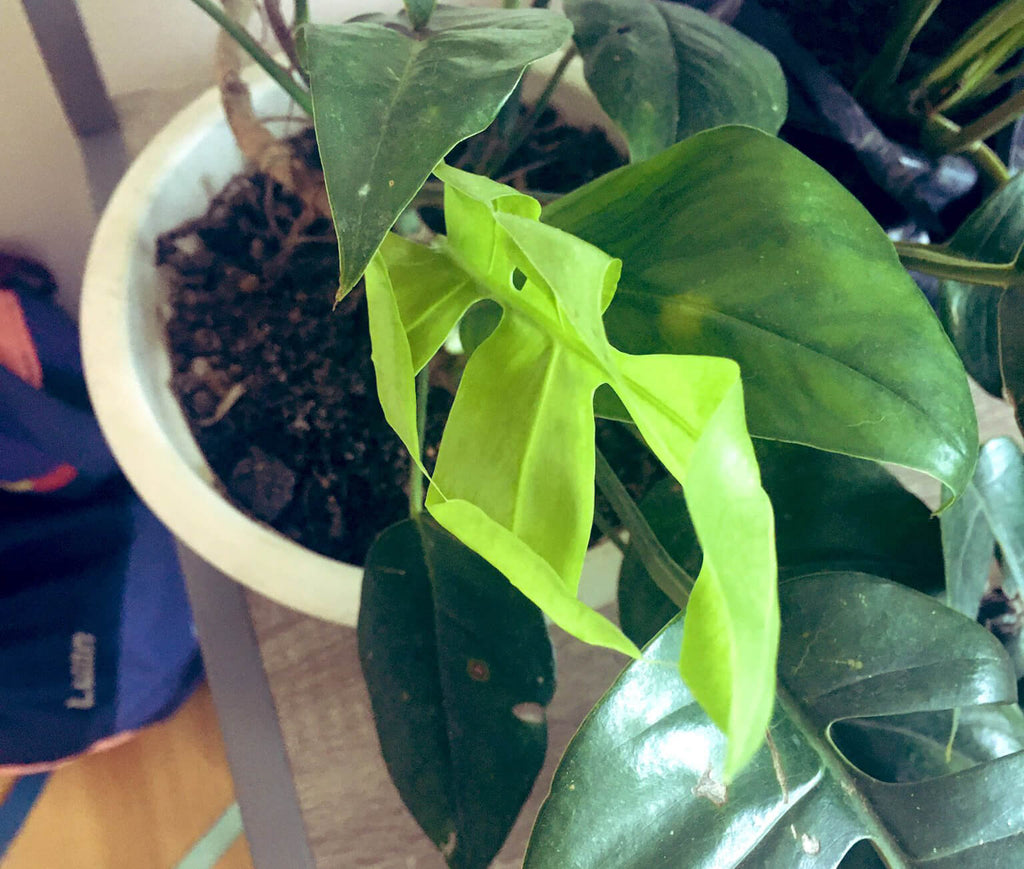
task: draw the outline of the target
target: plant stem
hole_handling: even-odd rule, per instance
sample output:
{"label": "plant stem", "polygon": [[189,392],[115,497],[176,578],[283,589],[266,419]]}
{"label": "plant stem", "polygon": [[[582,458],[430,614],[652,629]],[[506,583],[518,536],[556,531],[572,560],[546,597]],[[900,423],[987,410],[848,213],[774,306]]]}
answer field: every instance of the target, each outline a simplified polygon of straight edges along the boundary
{"label": "plant stem", "polygon": [[270,55],[249,33],[244,27],[228,15],[211,0],[191,0],[200,8],[216,21],[259,66],[308,114],[312,117],[312,106],[310,94],[297,82],[288,70],[276,63]]}
{"label": "plant stem", "polygon": [[882,103],[888,90],[896,82],[903,67],[913,41],[937,8],[941,0],[903,0],[895,26],[891,31],[883,47],[854,88],[853,95],[863,102],[878,106]]}
{"label": "plant stem", "polygon": [[309,80],[301,65],[292,31],[284,19],[280,5],[280,0],[264,0],[264,8],[266,12],[268,21],[278,43],[294,69],[308,86]]}
{"label": "plant stem", "polygon": [[599,488],[611,505],[630,534],[630,541],[655,584],[683,611],[686,606],[695,580],[675,562],[659,541],[643,515],[613,470],[601,451],[596,450],[596,480]]}
{"label": "plant stem", "polygon": [[901,242],[896,242],[895,246],[901,262],[905,268],[925,273],[941,278],[956,280],[966,283],[1007,288],[1017,284],[1021,280],[1014,263],[996,264],[966,259],[950,253],[938,246]]}
{"label": "plant stem", "polygon": [[517,125],[505,144],[481,170],[481,174],[492,177],[498,173],[512,154],[526,141],[542,114],[569,64],[578,53],[574,42],[566,51],[551,76],[545,88],[530,111]]}
{"label": "plant stem", "polygon": [[[1006,166],[990,147],[982,141],[975,141],[965,146],[962,151],[989,181],[993,189],[999,189],[1009,181],[1010,173]],[[941,114],[935,114],[928,118],[922,133],[930,150],[948,153],[955,152],[949,143],[962,133],[959,126]]]}
{"label": "plant stem", "polygon": [[[418,439],[418,443],[422,451],[425,438],[429,389],[430,367],[428,362],[416,376],[416,408]],[[415,461],[410,461],[409,493],[409,513],[411,518],[416,518],[422,514],[424,499],[424,480],[423,475]]]}
{"label": "plant stem", "polygon": [[309,18],[308,5],[308,0],[295,0],[294,5],[294,17],[293,30],[308,22]]}
{"label": "plant stem", "polygon": [[983,142],[983,140],[996,133],[1017,119],[1024,111],[1024,91],[1020,91],[1008,98],[982,117],[964,127],[957,132],[944,139],[943,144],[951,152],[965,151],[973,144]]}
{"label": "plant stem", "polygon": [[620,536],[617,529],[597,510],[595,510],[594,517],[594,523],[604,536],[618,548],[621,552],[625,553],[626,549],[626,545]]}

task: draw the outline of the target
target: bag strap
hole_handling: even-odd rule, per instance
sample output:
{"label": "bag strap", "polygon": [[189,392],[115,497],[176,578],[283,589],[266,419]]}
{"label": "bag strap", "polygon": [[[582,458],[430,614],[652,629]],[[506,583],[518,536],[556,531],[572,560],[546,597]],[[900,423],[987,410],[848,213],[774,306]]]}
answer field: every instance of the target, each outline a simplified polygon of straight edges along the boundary
{"label": "bag strap", "polygon": [[244,832],[240,810],[237,802],[231,804],[205,835],[200,839],[177,865],[174,869],[212,869],[235,841]]}
{"label": "bag strap", "polygon": [[0,859],[1,861],[17,835],[40,795],[51,773],[44,772],[20,777],[0,805]]}

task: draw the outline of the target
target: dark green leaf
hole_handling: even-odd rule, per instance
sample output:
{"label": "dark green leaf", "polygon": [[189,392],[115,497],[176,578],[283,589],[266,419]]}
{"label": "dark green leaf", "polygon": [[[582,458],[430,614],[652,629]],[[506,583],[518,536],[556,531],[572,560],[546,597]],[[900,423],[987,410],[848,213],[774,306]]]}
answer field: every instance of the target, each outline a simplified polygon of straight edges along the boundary
{"label": "dark green leaf", "polygon": [[[682,641],[682,623],[676,619],[624,673],[587,719],[566,752],[536,825],[526,860],[526,869],[600,867],[647,869],[654,866],[835,868],[858,842],[870,840],[894,868],[969,869],[1024,865],[1024,801],[1018,798],[1024,765],[1024,731],[1019,714],[991,715],[975,707],[1015,702],[1017,686],[1000,644],[981,627],[925,595],[864,573],[815,574],[781,583],[783,618],[778,700],[771,728],[773,748],[765,747],[726,791],[718,781],[723,740],[663,662],[673,660]],[[898,741],[873,737],[859,741],[856,763],[838,749],[833,734],[837,722],[891,716],[882,726],[905,733]],[[882,782],[862,770],[861,763],[880,771],[888,761],[874,756],[872,745],[889,752],[894,744],[906,749],[912,745],[929,759],[900,771],[924,774],[914,781]],[[949,764],[935,758],[949,709],[964,709]],[[853,727],[847,726],[843,741],[854,741]]]}
{"label": "dark green leaf", "polygon": [[902,268],[889,240],[860,204],[822,169],[781,141],[748,128],[728,127],[700,133],[645,162],[615,171],[548,206],[543,219],[576,234],[623,260],[621,284],[605,320],[614,345],[630,353],[699,353],[737,359],[743,375],[749,425],[754,435],[917,468],[939,479],[957,493],[967,484],[976,458],[977,430],[973,406],[961,363],[923,297]]}
{"label": "dark green leaf", "polygon": [[727,25],[695,9],[658,0],[566,0],[565,9],[575,28],[574,40],[584,60],[587,81],[605,109],[627,136],[632,160],[642,160],[699,131],[724,124],[742,123],[776,134],[785,119],[787,96],[785,79],[776,59],[765,49]]}
{"label": "dark green leaf", "polygon": [[436,0],[402,0],[412,25],[418,30],[422,29],[429,21],[432,14],[435,8]]}
{"label": "dark green leaf", "polygon": [[973,479],[961,498],[942,518],[943,543],[945,551],[947,595],[951,606],[973,618],[977,615],[981,600],[987,590],[995,544],[999,544],[1004,572],[1003,588],[1008,597],[1016,597],[1024,587],[1024,457],[1016,443],[1005,437],[991,440],[982,447]]}
{"label": "dark green leaf", "polygon": [[[804,574],[814,570],[852,570],[869,572],[927,592],[942,590],[943,554],[939,523],[923,503],[904,489],[892,475],[875,463],[790,444],[759,440],[754,442],[763,484],[773,504],[780,576]],[[630,548],[623,563],[619,589],[620,620],[626,634],[640,646],[649,641],[677,611],[649,578],[636,554]],[[689,521],[681,489],[671,480],[655,485],[639,506],[667,551],[691,573],[700,565],[700,552]],[[963,498],[947,512],[956,511]]]}
{"label": "dark green leaf", "polygon": [[388,230],[422,185],[433,168],[456,143],[485,128],[492,121],[529,63],[556,50],[568,37],[571,27],[564,18],[543,10],[495,10],[440,7],[433,13],[428,31],[413,34],[408,28],[375,20],[335,25],[309,25],[305,31],[316,131],[339,242],[342,296],[355,284]]}
{"label": "dark green leaf", "polygon": [[1024,432],[1024,293],[1016,287],[1002,294],[998,306],[999,355],[999,364],[1004,390],[1008,399],[1014,407],[1018,429]]}
{"label": "dark green leaf", "polygon": [[554,691],[554,662],[543,616],[501,574],[428,519],[405,521],[386,530],[373,545],[367,559],[358,629],[360,655],[385,761],[404,802],[452,867],[484,867],[499,850],[542,766],[546,748],[545,708]]}
{"label": "dark green leaf", "polygon": [[[945,280],[940,283],[939,316],[970,374],[991,394],[1002,397],[1002,381],[999,362],[998,305],[1003,289]],[[1006,263],[1014,260],[1024,241],[1024,175],[1018,174],[966,219],[946,245],[950,252],[971,259],[995,263]]]}

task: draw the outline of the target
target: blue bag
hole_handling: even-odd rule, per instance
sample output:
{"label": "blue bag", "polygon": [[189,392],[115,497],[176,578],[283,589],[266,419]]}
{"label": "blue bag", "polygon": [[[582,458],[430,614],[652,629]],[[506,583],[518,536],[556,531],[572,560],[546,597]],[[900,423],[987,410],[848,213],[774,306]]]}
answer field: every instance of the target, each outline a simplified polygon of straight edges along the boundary
{"label": "blue bag", "polygon": [[53,281],[40,266],[0,254],[0,662],[0,766],[26,773],[47,768],[66,758],[119,741],[138,728],[170,715],[190,694],[202,676],[201,658],[172,538],[137,498],[119,472],[88,406],[74,325],[52,301]]}

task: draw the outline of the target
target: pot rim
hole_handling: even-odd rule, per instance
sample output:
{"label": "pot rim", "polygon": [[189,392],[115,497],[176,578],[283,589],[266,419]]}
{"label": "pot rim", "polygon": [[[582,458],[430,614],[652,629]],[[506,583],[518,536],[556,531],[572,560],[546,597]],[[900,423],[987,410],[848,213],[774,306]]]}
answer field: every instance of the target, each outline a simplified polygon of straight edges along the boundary
{"label": "pot rim", "polygon": [[[331,622],[355,627],[358,617],[363,568],[314,552],[242,512],[220,493],[166,382],[147,386],[142,371],[168,352],[161,327],[158,347],[140,346],[138,304],[130,288],[131,267],[136,258],[148,256],[148,265],[153,269],[152,246],[142,232],[157,191],[170,182],[191,153],[202,149],[212,129],[228,129],[217,89],[210,88],[175,115],[134,160],[106,206],[90,246],[83,278],[80,335],[86,383],[98,423],[122,471],[145,503],[183,545],[231,579],[283,605]],[[605,606],[615,599],[615,584],[622,553],[607,540],[587,552],[579,597],[593,607]],[[276,93],[277,85],[255,66],[244,73],[257,104],[263,94]],[[615,128],[592,99],[595,107],[582,113],[570,103],[566,113],[573,122],[586,115],[609,133]],[[581,64],[570,70],[572,90],[584,89]],[[622,147],[620,137],[612,133],[611,138]],[[160,419],[159,408],[171,418]]]}

